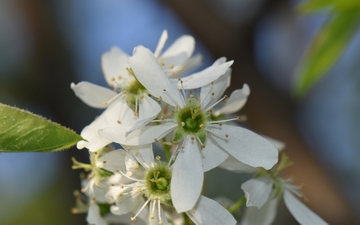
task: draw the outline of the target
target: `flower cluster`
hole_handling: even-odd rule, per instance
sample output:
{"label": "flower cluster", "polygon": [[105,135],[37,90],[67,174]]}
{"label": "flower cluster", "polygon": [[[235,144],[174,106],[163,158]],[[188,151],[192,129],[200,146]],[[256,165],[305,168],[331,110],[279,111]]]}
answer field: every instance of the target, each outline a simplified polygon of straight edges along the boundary
{"label": "flower cluster", "polygon": [[[82,168],[90,172],[82,180],[82,193],[77,192],[77,206],[73,211],[80,212],[87,211],[89,224],[104,225],[114,223],[139,224],[191,224],[190,220],[195,224],[237,224],[236,220],[231,213],[217,202],[202,195],[205,172],[219,166],[231,170],[241,172],[266,171],[257,173],[255,178],[243,184],[242,188],[245,192],[248,206],[257,206],[260,210],[270,204],[275,207],[270,193],[275,192],[277,198],[282,192],[291,212],[299,209],[300,202],[291,193],[300,194],[287,180],[276,179],[270,171],[278,160],[278,150],[272,141],[238,125],[232,121],[243,120],[243,116],[228,118],[243,107],[250,93],[248,85],[244,84],[242,88],[233,91],[229,97],[223,94],[230,84],[232,62],[223,57],[204,70],[190,74],[186,73],[196,68],[202,61],[202,55],[193,55],[195,42],[193,37],[188,35],[180,36],[166,51],[162,51],[168,36],[164,30],[154,53],[142,45],[135,47],[131,57],[115,46],[102,55],[101,62],[103,72],[110,88],[105,88],[86,82],[71,84],[71,88],[80,99],[92,107],[105,109],[103,113],[81,131],[81,136],[85,139],[77,144],[78,149],[87,148],[90,154],[90,164],[84,164],[73,159],[75,169]],[[256,218],[246,217],[244,224],[270,224],[274,215],[274,208],[272,214],[261,223],[254,222]],[[163,157],[155,156],[153,149],[163,150]],[[309,224],[324,224],[319,217],[315,223],[311,219]],[[119,144],[122,149],[115,149]],[[296,218],[300,215],[293,213]]]}

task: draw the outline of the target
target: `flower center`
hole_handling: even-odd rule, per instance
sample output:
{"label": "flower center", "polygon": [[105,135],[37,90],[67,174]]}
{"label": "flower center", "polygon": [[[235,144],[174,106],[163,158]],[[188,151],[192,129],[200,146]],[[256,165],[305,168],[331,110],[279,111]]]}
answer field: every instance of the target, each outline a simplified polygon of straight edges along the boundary
{"label": "flower center", "polygon": [[206,137],[206,125],[210,118],[210,114],[208,112],[204,112],[200,105],[198,101],[191,96],[188,100],[186,106],[176,111],[174,117],[177,122],[178,126],[175,131],[173,139],[174,142],[177,142],[184,138],[184,136],[189,134],[197,136],[203,144]]}
{"label": "flower center", "polygon": [[146,189],[145,192],[146,197],[152,199],[157,198],[163,203],[170,205],[172,205],[172,203],[170,193],[170,185],[172,173],[170,169],[166,163],[159,162],[157,163],[156,163],[154,167],[146,171],[144,177]]}

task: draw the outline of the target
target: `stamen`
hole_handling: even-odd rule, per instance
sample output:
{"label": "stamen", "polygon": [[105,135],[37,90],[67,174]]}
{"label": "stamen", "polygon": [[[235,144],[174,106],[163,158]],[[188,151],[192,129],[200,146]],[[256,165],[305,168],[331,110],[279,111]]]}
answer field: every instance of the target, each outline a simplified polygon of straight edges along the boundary
{"label": "stamen", "polygon": [[138,95],[136,95],[135,98],[135,109],[134,116],[137,117],[139,116],[138,111]]}
{"label": "stamen", "polygon": [[147,205],[150,201],[150,197],[139,210],[135,215],[134,217],[131,217],[131,221],[135,221],[137,216],[138,216],[145,207],[146,205],[147,207]]}
{"label": "stamen", "polygon": [[158,205],[157,203],[158,207],[158,213],[159,221],[159,225],[162,225],[163,223],[161,216],[161,209],[160,200],[157,201]]}
{"label": "stamen", "polygon": [[198,136],[196,136],[197,141],[199,142],[202,148],[205,148],[205,146],[202,142]]}
{"label": "stamen", "polygon": [[219,124],[219,126],[222,126],[222,123],[233,121],[240,121],[241,119],[241,118],[239,115],[238,117],[224,120],[221,120],[209,121],[208,124]]}
{"label": "stamen", "polygon": [[105,105],[109,105],[110,104],[120,97],[123,96],[123,93],[120,93],[116,95],[105,103],[107,104]]}
{"label": "stamen", "polygon": [[144,181],[141,179],[137,179],[129,176],[124,173],[120,170],[115,170],[118,172],[122,175],[129,179],[135,181],[140,182]]}
{"label": "stamen", "polygon": [[212,105],[206,109],[204,110],[207,111],[211,109],[216,105],[220,103],[222,101],[227,98],[227,95],[224,95],[224,96]]}
{"label": "stamen", "polygon": [[213,135],[222,139],[226,139],[227,138],[223,138],[225,137],[212,131],[207,129],[204,129]]}
{"label": "stamen", "polygon": [[152,219],[154,219],[155,215],[154,215],[156,204],[156,200],[154,200],[153,203],[150,217]]}
{"label": "stamen", "polygon": [[185,101],[187,101],[187,100],[184,88],[183,83],[183,82],[179,77],[178,79],[179,83],[180,81],[181,89],[178,90],[180,91],[181,90],[182,93],[184,97]]}
{"label": "stamen", "polygon": [[177,106],[177,102],[173,99],[169,92],[164,88],[163,90],[164,94],[166,94],[174,104],[175,105]]}

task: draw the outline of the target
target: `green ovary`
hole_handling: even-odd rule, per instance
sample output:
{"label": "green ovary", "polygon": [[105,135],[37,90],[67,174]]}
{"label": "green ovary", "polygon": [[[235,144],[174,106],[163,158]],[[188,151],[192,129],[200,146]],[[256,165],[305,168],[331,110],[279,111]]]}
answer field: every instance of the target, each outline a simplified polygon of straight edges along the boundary
{"label": "green ovary", "polygon": [[200,105],[198,101],[193,98],[189,98],[187,102],[186,106],[180,109],[175,113],[174,117],[177,122],[178,126],[175,131],[173,139],[174,142],[178,142],[188,134],[193,135],[199,137],[201,141],[205,141],[206,135],[206,130],[205,130],[207,122],[210,120],[210,115],[208,112],[204,112]]}
{"label": "green ovary", "polygon": [[171,197],[170,192],[170,185],[172,173],[170,169],[166,163],[156,163],[154,167],[148,170],[145,174],[144,179],[146,183],[146,187],[145,194],[147,198],[156,198],[160,199],[161,202],[170,205],[172,205]]}
{"label": "green ovary", "polygon": [[127,85],[127,86],[124,90],[127,94],[127,99],[126,99],[128,103],[133,109],[135,112],[136,100],[139,97],[137,96],[146,90],[146,88],[134,77],[135,79]]}

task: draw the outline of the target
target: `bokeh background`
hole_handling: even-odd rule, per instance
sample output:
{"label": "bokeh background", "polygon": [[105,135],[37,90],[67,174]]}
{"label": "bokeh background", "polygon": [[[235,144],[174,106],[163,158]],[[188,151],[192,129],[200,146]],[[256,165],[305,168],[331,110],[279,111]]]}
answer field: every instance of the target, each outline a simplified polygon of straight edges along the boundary
{"label": "bokeh background", "polygon": [[[90,108],[76,98],[70,88],[70,82],[89,81],[106,87],[100,66],[100,56],[112,46],[118,46],[131,55],[133,47],[141,44],[154,51],[163,28],[169,32],[168,45],[182,34],[192,34],[196,39],[196,51],[204,55],[204,66],[208,66],[217,58],[223,56],[234,60],[231,89],[239,88],[247,82],[252,90],[247,104],[241,113],[248,115],[246,126],[255,131],[285,142],[287,153],[296,164],[285,171],[284,176],[293,177],[298,185],[303,184],[308,206],[331,224],[360,224],[360,100],[360,33],[356,33],[346,51],[334,68],[301,99],[294,98],[292,94],[294,71],[307,46],[329,15],[323,14],[309,16],[299,15],[295,9],[299,1],[281,0],[65,0],[0,0],[0,102],[32,111],[80,132],[100,111]],[[83,161],[89,160],[87,152],[73,148],[67,151],[52,153],[0,154],[0,225],[11,225],[86,224],[85,215],[72,215],[71,210],[75,203],[73,191],[80,188],[79,172],[71,169],[71,156]],[[207,194],[212,197],[224,196],[235,201],[243,195],[240,188],[241,182],[250,177],[215,169],[207,174]],[[281,205],[276,224],[296,224],[285,207]],[[208,177],[216,177],[215,182]]]}

